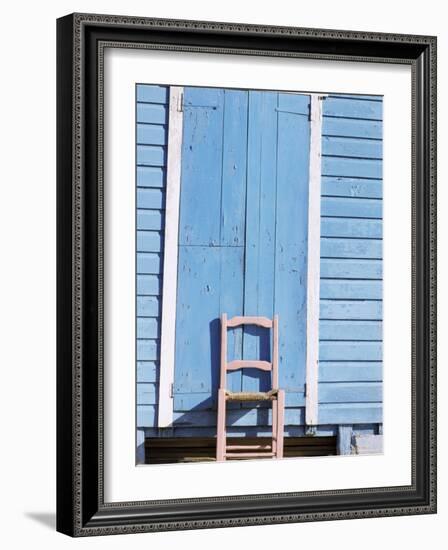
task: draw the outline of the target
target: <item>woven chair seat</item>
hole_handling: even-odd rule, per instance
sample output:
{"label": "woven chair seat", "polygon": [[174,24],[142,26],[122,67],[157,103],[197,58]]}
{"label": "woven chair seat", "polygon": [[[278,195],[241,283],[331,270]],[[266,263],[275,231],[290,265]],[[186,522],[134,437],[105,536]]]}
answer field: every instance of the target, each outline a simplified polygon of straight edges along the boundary
{"label": "woven chair seat", "polygon": [[267,392],[234,392],[226,391],[226,399],[230,401],[268,401],[276,398],[277,394],[277,390],[275,389]]}

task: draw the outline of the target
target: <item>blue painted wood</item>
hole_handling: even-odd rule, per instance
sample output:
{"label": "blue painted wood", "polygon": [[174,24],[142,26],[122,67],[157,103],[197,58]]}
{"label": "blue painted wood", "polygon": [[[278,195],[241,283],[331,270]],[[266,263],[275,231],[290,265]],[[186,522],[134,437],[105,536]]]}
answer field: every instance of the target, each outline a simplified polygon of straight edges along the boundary
{"label": "blue painted wood", "polygon": [[382,200],[378,199],[364,199],[340,197],[322,197],[321,202],[321,216],[348,218],[382,218]]}
{"label": "blue painted wood", "polygon": [[[184,95],[184,105],[198,105],[184,109],[181,184],[179,238],[179,245],[216,246],[220,244],[222,166],[224,91],[220,89],[192,88],[185,88]],[[200,107],[210,103],[216,104],[215,108]]]}
{"label": "blue painted wood", "polygon": [[161,125],[144,123],[137,123],[137,144],[156,145],[166,145],[167,135],[167,129],[165,125]]}
{"label": "blue painted wood", "polygon": [[[309,143],[310,127],[308,118],[280,112],[278,118],[277,189],[276,243],[275,262],[275,290],[274,309],[279,316],[279,385],[287,391],[293,391],[303,386],[305,379],[306,349],[306,320],[308,225],[308,207]],[[300,104],[304,101],[304,96],[290,96]],[[279,93],[279,101],[285,95]],[[309,103],[309,96],[305,97]]]}
{"label": "blue painted wood", "polygon": [[158,318],[137,318],[137,338],[160,338],[160,323]]}
{"label": "blue painted wood", "polygon": [[278,93],[278,105],[277,112],[285,112],[288,114],[300,114],[309,117],[310,113],[310,97],[307,95],[300,95],[292,93]]}
{"label": "blue painted wood", "polygon": [[331,319],[352,320],[356,319],[363,320],[382,320],[382,301],[360,300],[328,300],[322,299],[320,303],[320,319]]}
{"label": "blue painted wood", "polygon": [[137,203],[139,209],[155,209],[160,210],[164,208],[165,204],[165,191],[161,189],[153,189],[141,188],[137,190]]}
{"label": "blue painted wood", "polygon": [[366,382],[368,381],[381,382],[382,378],[382,361],[335,361],[319,361],[319,380],[322,382]]}
{"label": "blue painted wood", "polygon": [[165,183],[165,177],[166,173],[164,169],[160,167],[142,166],[137,166],[137,187],[164,187]]}
{"label": "blue painted wood", "polygon": [[149,166],[156,166],[161,167],[166,165],[166,149],[164,146],[152,145],[137,145],[137,165],[140,166],[144,165]]}
{"label": "blue painted wood", "polygon": [[160,314],[160,307],[161,303],[158,297],[148,296],[137,296],[137,317],[158,317]]}
{"label": "blue painted wood", "polygon": [[382,403],[338,403],[336,404],[320,404],[319,409],[319,422],[323,424],[346,424],[351,422],[362,423],[375,423],[382,422]]}
{"label": "blue painted wood", "polygon": [[151,361],[137,361],[137,380],[140,382],[158,382],[159,366],[157,362]]}
{"label": "blue painted wood", "polygon": [[382,343],[375,341],[323,341],[321,340],[319,344],[319,354],[320,360],[335,361],[339,360],[348,361],[350,360],[355,361],[361,360],[372,361],[377,361],[382,359]]}
{"label": "blue painted wood", "polygon": [[[216,392],[209,394],[202,392],[198,392],[180,393],[176,392],[174,396],[174,410],[177,412],[199,411],[208,410],[216,410],[217,404],[217,396]],[[303,391],[301,392],[287,392],[285,396],[285,406],[292,408],[305,406],[305,396]],[[247,409],[272,407],[270,403],[260,402],[244,402],[242,407],[235,407],[238,409]],[[229,411],[231,403],[228,403],[227,408]]]}
{"label": "blue painted wood", "polygon": [[369,178],[378,179],[382,178],[382,164],[381,160],[373,159],[364,159],[345,157],[335,157],[324,155],[322,157],[322,175],[327,176],[339,176],[363,178]]}
{"label": "blue painted wood", "polygon": [[150,340],[137,339],[137,361],[154,361],[159,358],[160,348],[158,340]]}
{"label": "blue painted wood", "polygon": [[362,402],[366,403],[370,402],[377,403],[382,401],[382,382],[337,382],[335,383],[319,383],[319,399],[320,403],[353,403]]}
{"label": "blue painted wood", "polygon": [[371,259],[381,259],[383,245],[381,239],[369,239],[347,238],[333,238],[321,237],[321,257],[330,258],[348,258]]}
{"label": "blue painted wood", "polygon": [[[246,232],[244,310],[244,315],[262,315],[272,319],[274,311],[275,247],[276,201],[277,169],[276,163],[277,155],[277,111],[278,97],[276,93],[250,91],[249,96],[249,122],[247,188],[247,215]],[[249,327],[244,330],[244,359],[270,359],[271,353],[270,333],[265,329]],[[270,375],[253,369],[244,369],[242,389],[246,391],[264,391],[270,387]]]}
{"label": "blue painted wood", "polygon": [[345,259],[323,258],[321,261],[321,278],[328,278],[361,279],[369,279],[378,280],[382,278],[382,263],[380,260],[362,259]]}
{"label": "blue painted wood", "polygon": [[328,217],[323,216],[321,222],[321,237],[342,237],[365,238],[382,238],[382,222],[376,219],[372,219]]}
{"label": "blue painted wood", "polygon": [[141,209],[137,211],[137,228],[141,230],[162,230],[164,227],[164,213],[159,210],[141,210]]}
{"label": "blue painted wood", "polygon": [[248,114],[248,92],[231,90],[226,90],[224,96],[224,107],[222,153],[221,217],[220,240],[220,246],[244,246],[245,240],[246,177],[247,167],[247,136]]}
{"label": "blue painted wood", "polygon": [[320,286],[320,295],[321,299],[382,299],[382,282],[374,280],[358,280],[350,281],[335,279],[322,279]]}
{"label": "blue painted wood", "polygon": [[351,425],[342,425],[338,427],[337,434],[337,453],[340,455],[348,455],[352,454],[352,448],[353,430]]}
{"label": "blue painted wood", "polygon": [[162,281],[160,275],[137,275],[137,295],[152,295],[156,296],[161,294],[162,286]]}
{"label": "blue painted wood", "polygon": [[167,106],[161,104],[141,103],[137,103],[137,121],[141,123],[145,122],[155,124],[167,124]]}
{"label": "blue painted wood", "polygon": [[383,335],[382,324],[380,321],[352,321],[330,320],[321,320],[319,327],[319,335],[321,340],[382,340],[382,333]]}
{"label": "blue painted wood", "polygon": [[374,159],[382,158],[382,140],[362,139],[347,137],[323,136],[322,141],[322,154],[345,157],[354,157]]}
{"label": "blue painted wood", "polygon": [[143,405],[157,405],[157,396],[158,386],[154,383],[149,383],[137,382],[137,403]]}
{"label": "blue painted wood", "polygon": [[369,180],[354,178],[323,176],[321,182],[322,196],[339,196],[363,198],[382,198],[382,180],[367,179]]}
{"label": "blue painted wood", "polygon": [[[136,312],[137,404],[137,426],[144,427],[155,424],[155,414],[158,396],[156,383],[159,377],[160,343],[160,329],[162,270],[163,266],[162,258],[164,235],[164,211],[166,176],[166,159],[168,91],[167,86],[137,85],[136,90],[137,101],[136,124],[137,135],[136,162],[137,166],[136,177],[137,190],[136,195],[136,289],[137,293]],[[148,410],[153,414],[148,421]]]}
{"label": "blue painted wood", "polygon": [[157,406],[153,405],[145,405],[137,404],[137,426],[142,427],[155,427],[157,424]]}
{"label": "blue painted wood", "polygon": [[374,120],[382,120],[382,101],[375,101],[361,100],[353,98],[348,98],[340,96],[330,96],[325,100],[324,111],[326,116],[341,117]]}
{"label": "blue painted wood", "polygon": [[144,230],[145,231],[137,231],[137,252],[162,252],[162,243],[163,237],[161,232]]}
{"label": "blue painted wood", "polygon": [[[271,425],[272,417],[271,410],[266,408],[254,408],[250,409],[228,409],[227,420],[227,424],[231,426],[267,426]],[[174,412],[174,426],[208,426],[212,427],[216,430],[216,411],[193,411],[184,412]],[[304,421],[304,408],[285,408],[285,425],[303,425]]]}
{"label": "blue painted wood", "polygon": [[158,275],[161,273],[162,263],[162,259],[160,253],[155,253],[137,252],[137,274],[154,274]]}
{"label": "blue painted wood", "polygon": [[319,421],[346,424],[340,427],[339,438],[345,437],[345,452],[349,452],[351,427],[363,422],[381,422],[382,378],[382,227],[381,219],[382,215],[382,102],[380,98],[346,96],[331,97],[324,102],[322,183],[321,264],[321,306],[319,368]]}
{"label": "blue painted wood", "polygon": [[322,125],[322,131],[324,136],[335,136],[352,137],[378,139],[382,139],[382,122],[373,120],[359,120],[351,118],[333,118],[325,115],[325,103],[324,105],[324,113]]}
{"label": "blue painted wood", "polygon": [[156,103],[167,104],[168,100],[168,87],[166,86],[140,84],[136,86],[136,96],[137,102],[147,102]]}

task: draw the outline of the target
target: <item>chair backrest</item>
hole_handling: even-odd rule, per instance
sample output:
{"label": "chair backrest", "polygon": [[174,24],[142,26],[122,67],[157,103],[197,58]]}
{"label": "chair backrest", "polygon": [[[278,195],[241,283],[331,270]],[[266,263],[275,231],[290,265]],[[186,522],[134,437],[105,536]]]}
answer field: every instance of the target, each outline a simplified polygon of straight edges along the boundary
{"label": "chair backrest", "polygon": [[[278,315],[274,315],[272,320],[266,317],[258,316],[236,316],[227,320],[227,314],[223,313],[221,317],[221,360],[220,387],[226,389],[226,375],[228,371],[233,371],[245,368],[253,368],[265,371],[271,371],[272,389],[278,389]],[[272,340],[271,361],[257,360],[234,360],[227,363],[227,332],[229,328],[240,327],[238,326],[251,325],[271,329],[273,334]]]}

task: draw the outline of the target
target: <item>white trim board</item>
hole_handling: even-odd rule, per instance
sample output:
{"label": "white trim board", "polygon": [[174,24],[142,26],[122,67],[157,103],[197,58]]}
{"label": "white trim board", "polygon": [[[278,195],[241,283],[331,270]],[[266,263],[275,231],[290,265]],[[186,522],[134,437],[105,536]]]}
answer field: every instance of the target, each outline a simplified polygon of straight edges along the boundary
{"label": "white trim board", "polygon": [[175,353],[176,298],[177,294],[178,242],[179,208],[180,192],[183,121],[182,103],[183,87],[169,86],[169,105],[166,188],[165,227],[163,269],[162,300],[161,333],[161,343],[159,377],[158,428],[171,426],[173,421],[173,393]]}
{"label": "white trim board", "polygon": [[318,375],[319,353],[319,319],[320,297],[320,235],[321,213],[321,162],[322,140],[322,102],[326,96],[311,94],[310,117],[310,146],[309,179],[308,235],[307,300],[307,330],[306,373],[306,401],[305,422],[307,426],[314,426],[318,424]]}

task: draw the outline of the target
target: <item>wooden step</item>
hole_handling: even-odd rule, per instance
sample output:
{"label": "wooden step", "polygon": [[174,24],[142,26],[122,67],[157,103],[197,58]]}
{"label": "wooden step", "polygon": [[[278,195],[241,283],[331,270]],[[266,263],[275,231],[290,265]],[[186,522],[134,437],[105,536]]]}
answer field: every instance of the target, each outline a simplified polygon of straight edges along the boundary
{"label": "wooden step", "polygon": [[256,458],[265,457],[271,457],[275,456],[275,453],[271,452],[244,452],[240,453],[236,452],[236,453],[231,452],[231,453],[226,452],[225,455],[228,458],[253,458],[258,457]]}
{"label": "wooden step", "polygon": [[273,446],[269,445],[227,445],[225,450],[236,451],[241,451],[245,450],[249,451],[254,450],[252,451],[261,450],[271,450]]}

